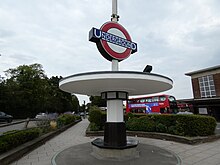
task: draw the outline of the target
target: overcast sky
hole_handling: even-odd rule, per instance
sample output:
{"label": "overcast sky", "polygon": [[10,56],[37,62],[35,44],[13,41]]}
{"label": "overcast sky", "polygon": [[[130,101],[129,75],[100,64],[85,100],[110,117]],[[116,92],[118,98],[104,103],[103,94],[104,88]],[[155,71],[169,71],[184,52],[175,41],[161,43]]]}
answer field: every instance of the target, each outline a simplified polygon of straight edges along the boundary
{"label": "overcast sky", "polygon": [[[45,71],[48,77],[55,76],[68,76],[73,74],[94,71],[111,70],[111,63],[102,57],[98,51],[95,44],[88,41],[88,36],[89,30],[93,27],[100,28],[102,24],[110,20],[112,0],[0,0],[0,75],[4,76],[3,71],[25,64],[27,65],[35,63],[42,64]],[[138,44],[138,52],[132,55],[127,59],[120,63],[119,70],[142,71],[147,64],[153,65],[153,73],[161,74],[172,79],[174,84],[172,89],[163,93],[174,95],[177,99],[192,98],[191,80],[185,73],[213,66],[220,64],[220,0],[123,0],[118,0],[118,13],[120,17],[119,23],[123,25],[129,33],[133,41]],[[79,96],[80,102],[84,100],[88,101],[87,97]]]}

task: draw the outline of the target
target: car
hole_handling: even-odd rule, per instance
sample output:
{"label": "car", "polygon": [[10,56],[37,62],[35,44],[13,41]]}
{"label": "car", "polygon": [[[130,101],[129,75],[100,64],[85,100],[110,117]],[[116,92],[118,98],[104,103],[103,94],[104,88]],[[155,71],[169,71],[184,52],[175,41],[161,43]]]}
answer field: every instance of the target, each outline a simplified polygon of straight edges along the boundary
{"label": "car", "polygon": [[47,119],[48,117],[49,116],[45,113],[39,113],[34,117],[37,119]]}
{"label": "car", "polygon": [[86,114],[84,112],[80,112],[80,116],[84,116]]}
{"label": "car", "polygon": [[194,114],[191,112],[185,111],[183,112],[179,112],[176,114]]}
{"label": "car", "polygon": [[0,112],[0,121],[11,123],[13,119],[13,116],[11,115],[9,115],[1,111]]}
{"label": "car", "polygon": [[150,112],[147,114],[162,114],[159,112]]}

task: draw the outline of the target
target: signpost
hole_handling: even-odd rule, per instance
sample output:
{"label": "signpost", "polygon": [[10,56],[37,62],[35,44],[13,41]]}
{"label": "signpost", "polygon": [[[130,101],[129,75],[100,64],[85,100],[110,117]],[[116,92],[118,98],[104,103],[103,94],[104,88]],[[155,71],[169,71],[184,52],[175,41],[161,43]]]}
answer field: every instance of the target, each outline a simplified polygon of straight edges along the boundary
{"label": "signpost", "polygon": [[[133,53],[137,52],[137,44],[134,42],[132,42],[130,35],[124,27],[117,22],[119,17],[117,13],[117,0],[112,0],[112,15],[111,21],[103,24],[100,29],[94,28],[94,27],[90,30],[89,35],[89,41],[95,42],[99,51],[103,57],[112,62],[112,71],[119,71],[118,63],[123,60],[129,57]],[[107,99],[107,121],[105,124],[104,139],[104,143],[98,144],[101,142],[97,141],[91,143],[99,147],[116,148],[124,148],[128,147],[126,137],[126,129],[124,119],[123,104],[123,100],[128,99],[128,92],[124,91],[112,90],[114,91],[106,91],[101,93],[103,99]]]}

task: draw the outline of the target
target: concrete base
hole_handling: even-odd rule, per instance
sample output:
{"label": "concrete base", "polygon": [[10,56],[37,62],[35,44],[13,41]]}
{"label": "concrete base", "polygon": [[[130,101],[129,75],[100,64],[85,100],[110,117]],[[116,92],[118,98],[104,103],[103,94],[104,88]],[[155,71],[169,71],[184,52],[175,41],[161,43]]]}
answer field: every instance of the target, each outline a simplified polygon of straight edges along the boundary
{"label": "concrete base", "polygon": [[91,142],[92,144],[93,145],[100,148],[111,149],[115,149],[119,150],[131,148],[137,147],[138,143],[138,141],[132,138],[128,138],[127,141],[125,138],[125,144],[123,146],[119,146],[113,145],[115,146],[110,145],[106,145],[106,143],[102,138],[98,138]]}
{"label": "concrete base", "polygon": [[[93,156],[93,151],[94,151],[92,146],[91,143],[84,143],[86,144],[76,145],[78,146],[73,146],[62,151],[53,157],[52,161],[52,165],[147,165],[145,164],[154,165],[180,165],[181,163],[179,157],[174,154],[173,153],[155,146],[143,144],[140,143],[137,147],[137,150],[130,150],[131,148],[128,150],[128,154],[134,154],[133,158],[129,159],[125,159],[123,160],[119,158],[118,160],[116,159],[111,160],[111,155],[109,160],[108,157],[114,152],[108,151],[112,153],[105,152],[105,157],[106,155],[107,159],[101,159],[96,156]],[[120,154],[120,150],[115,151],[114,149],[105,149],[107,150],[111,150]],[[97,149],[96,147],[95,150]]]}
{"label": "concrete base", "polygon": [[139,156],[139,150],[138,152],[136,148],[130,148],[121,150],[113,149],[106,149],[97,147],[93,145],[92,147],[92,151],[91,155],[100,160],[106,160],[121,161],[130,160],[136,158],[140,157]]}

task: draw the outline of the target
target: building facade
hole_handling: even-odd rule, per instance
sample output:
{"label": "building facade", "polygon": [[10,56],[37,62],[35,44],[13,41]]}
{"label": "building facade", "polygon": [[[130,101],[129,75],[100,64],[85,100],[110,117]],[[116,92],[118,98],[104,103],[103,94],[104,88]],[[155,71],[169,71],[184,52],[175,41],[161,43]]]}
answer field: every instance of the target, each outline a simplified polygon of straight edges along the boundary
{"label": "building facade", "polygon": [[216,120],[220,121],[220,65],[216,66],[191,72],[184,74],[191,77],[192,86],[194,99],[190,100],[187,101],[193,104],[194,109],[194,113],[208,115],[212,116],[216,118]]}

